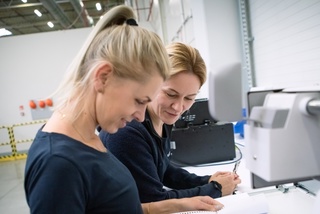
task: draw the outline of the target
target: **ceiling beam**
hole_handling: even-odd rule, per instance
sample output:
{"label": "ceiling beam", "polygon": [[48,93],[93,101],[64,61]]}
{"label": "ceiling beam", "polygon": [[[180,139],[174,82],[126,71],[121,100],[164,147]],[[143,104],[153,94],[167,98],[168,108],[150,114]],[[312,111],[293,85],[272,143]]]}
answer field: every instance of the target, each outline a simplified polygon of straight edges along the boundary
{"label": "ceiling beam", "polygon": [[56,20],[66,29],[70,28],[71,24],[71,22],[67,16],[66,16],[64,12],[60,7],[56,1],[52,0],[40,0],[40,1],[43,5]]}
{"label": "ceiling beam", "polygon": [[7,6],[2,7],[1,5],[0,10],[4,10],[13,9],[20,8],[31,7],[40,6],[43,4],[39,3],[26,3],[24,4],[13,5]]}
{"label": "ceiling beam", "polygon": [[[41,22],[31,23],[26,23],[28,22],[23,23],[8,25],[1,25],[0,23],[0,28],[12,29],[16,29],[15,30],[20,28],[37,27],[46,26],[47,24],[46,20]],[[58,22],[57,21],[53,21],[52,20],[53,24],[58,24]]]}
{"label": "ceiling beam", "polygon": [[84,27],[88,27],[92,25],[92,23],[90,21],[88,13],[85,7],[80,4],[80,0],[70,0],[70,1],[76,12],[80,18],[82,22]]}

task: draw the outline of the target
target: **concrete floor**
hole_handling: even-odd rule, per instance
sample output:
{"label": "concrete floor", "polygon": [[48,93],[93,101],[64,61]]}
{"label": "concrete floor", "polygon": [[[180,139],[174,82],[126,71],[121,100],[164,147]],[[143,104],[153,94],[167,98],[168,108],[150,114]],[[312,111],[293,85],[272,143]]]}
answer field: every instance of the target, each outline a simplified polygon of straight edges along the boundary
{"label": "concrete floor", "polygon": [[24,188],[23,184],[24,178],[24,171],[26,159],[20,159],[22,160],[6,161],[0,161],[0,213],[11,214],[25,214],[30,213],[28,206],[26,202]]}

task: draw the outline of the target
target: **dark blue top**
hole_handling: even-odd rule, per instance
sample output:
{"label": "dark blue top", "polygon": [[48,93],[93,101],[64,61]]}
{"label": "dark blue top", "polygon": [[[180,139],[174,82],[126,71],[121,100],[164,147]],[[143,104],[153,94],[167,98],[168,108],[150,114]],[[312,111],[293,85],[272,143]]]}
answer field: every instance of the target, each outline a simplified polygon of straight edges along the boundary
{"label": "dark blue top", "polygon": [[78,214],[113,213],[134,213],[141,214],[142,210],[135,182],[127,168],[109,152],[105,153],[100,152],[80,142],[62,134],[52,133],[47,133],[39,130],[29,150],[28,155],[25,172],[25,189],[27,201],[32,213],[43,213],[47,214],[54,213]]}
{"label": "dark blue top", "polygon": [[[154,129],[148,112],[146,112],[145,121],[141,123],[136,121],[129,123],[126,127],[119,130],[114,134],[109,134],[101,130],[99,136],[106,146],[130,171],[135,179],[139,191],[140,199],[142,203],[173,198],[182,198],[203,195],[207,195],[216,198],[221,196],[221,192],[217,189],[215,185],[208,183],[210,176],[198,176],[187,171],[179,167],[176,167],[170,163],[170,139],[172,126],[164,125],[163,130],[163,137],[159,136]],[[170,188],[171,190],[165,189],[164,186]]]}

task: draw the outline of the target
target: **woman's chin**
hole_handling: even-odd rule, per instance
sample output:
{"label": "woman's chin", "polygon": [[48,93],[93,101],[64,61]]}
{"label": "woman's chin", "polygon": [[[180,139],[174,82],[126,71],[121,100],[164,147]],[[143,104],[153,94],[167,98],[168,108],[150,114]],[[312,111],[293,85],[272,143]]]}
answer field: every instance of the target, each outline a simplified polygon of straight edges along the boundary
{"label": "woman's chin", "polygon": [[113,134],[117,132],[119,129],[118,127],[110,127],[107,129],[104,130],[110,134]]}

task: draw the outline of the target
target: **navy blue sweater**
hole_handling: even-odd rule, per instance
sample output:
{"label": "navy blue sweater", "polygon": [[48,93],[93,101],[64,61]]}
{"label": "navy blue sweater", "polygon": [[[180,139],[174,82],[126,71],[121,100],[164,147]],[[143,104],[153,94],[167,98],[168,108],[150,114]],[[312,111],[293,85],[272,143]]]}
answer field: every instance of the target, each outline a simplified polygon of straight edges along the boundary
{"label": "navy blue sweater", "polygon": [[[203,195],[207,195],[214,198],[221,197],[221,192],[212,183],[208,183],[210,176],[198,176],[178,167],[173,166],[170,162],[170,139],[172,126],[164,125],[163,133],[163,137],[159,136],[154,129],[148,112],[146,112],[145,121],[141,123],[136,121],[129,123],[125,128],[119,129],[117,133],[113,134],[109,134],[101,129],[99,136],[104,143],[108,150],[112,152],[131,172],[136,182],[139,192],[140,200],[142,203],[156,201],[173,198],[182,198]],[[164,188],[164,186],[170,188],[170,190]]]}
{"label": "navy blue sweater", "polygon": [[39,130],[29,150],[26,164],[24,184],[27,202],[30,208],[30,213],[63,214],[93,214],[108,213],[125,214],[130,213],[141,214],[143,213],[134,179],[127,168],[109,152],[105,153],[100,152],[80,142],[65,135],[56,133],[47,133]]}

